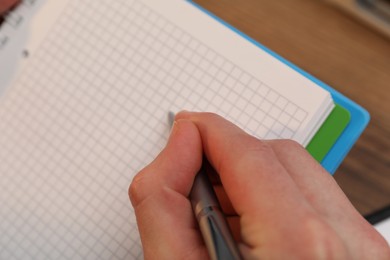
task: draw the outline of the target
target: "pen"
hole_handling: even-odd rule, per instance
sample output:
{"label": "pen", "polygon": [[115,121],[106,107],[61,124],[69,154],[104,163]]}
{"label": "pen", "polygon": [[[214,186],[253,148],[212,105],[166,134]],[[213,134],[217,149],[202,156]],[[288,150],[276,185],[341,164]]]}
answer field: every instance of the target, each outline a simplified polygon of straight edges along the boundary
{"label": "pen", "polygon": [[[213,260],[237,260],[242,259],[227,222],[216,196],[214,190],[205,170],[205,158],[203,158],[203,164],[196,176],[190,193],[190,198],[191,204],[207,249],[210,257]],[[174,113],[169,112],[168,119],[170,124],[172,125],[174,120]]]}

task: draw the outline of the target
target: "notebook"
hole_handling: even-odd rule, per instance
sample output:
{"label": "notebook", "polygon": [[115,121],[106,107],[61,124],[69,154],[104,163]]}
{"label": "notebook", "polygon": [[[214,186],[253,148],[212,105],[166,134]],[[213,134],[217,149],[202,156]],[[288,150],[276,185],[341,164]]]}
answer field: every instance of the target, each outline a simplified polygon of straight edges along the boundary
{"label": "notebook", "polygon": [[[190,110],[215,112],[234,122],[248,132],[262,139],[291,138],[302,144],[332,173],[368,123],[368,113],[356,104],[236,30],[190,1],[176,0],[93,0],[78,1],[74,0],[44,1],[36,0],[33,19],[24,25],[30,34],[16,37],[15,44],[25,40],[18,59],[10,54],[13,38],[8,35],[8,42],[0,51],[0,57],[19,61],[8,67],[7,76],[2,77],[2,93],[0,97],[0,204],[0,259],[139,259],[143,256],[134,215],[127,194],[128,186],[135,174],[154,158],[165,145],[169,132],[167,117],[168,111]],[[25,18],[33,12],[25,11]]]}

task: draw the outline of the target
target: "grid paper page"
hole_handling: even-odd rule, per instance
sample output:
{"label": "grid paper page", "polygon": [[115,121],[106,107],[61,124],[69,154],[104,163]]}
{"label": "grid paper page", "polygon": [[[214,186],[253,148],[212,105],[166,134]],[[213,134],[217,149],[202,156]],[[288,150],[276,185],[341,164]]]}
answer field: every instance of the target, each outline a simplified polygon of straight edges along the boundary
{"label": "grid paper page", "polygon": [[295,133],[307,116],[307,112],[226,59],[215,50],[211,49],[146,6],[141,1],[129,0],[93,0],[75,1],[69,3],[56,24],[11,88],[1,97],[0,110],[0,204],[0,259],[128,259],[143,258],[134,215],[127,196],[128,186],[135,173],[152,160],[165,144],[169,131],[167,116],[168,110],[177,111],[183,109],[216,112],[232,120],[249,132],[261,138],[293,138]]}

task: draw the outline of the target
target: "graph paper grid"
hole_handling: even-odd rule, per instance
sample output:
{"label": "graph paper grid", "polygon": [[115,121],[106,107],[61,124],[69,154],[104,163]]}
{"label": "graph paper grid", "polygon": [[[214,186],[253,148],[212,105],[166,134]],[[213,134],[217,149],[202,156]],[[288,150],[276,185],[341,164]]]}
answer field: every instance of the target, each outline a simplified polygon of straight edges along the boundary
{"label": "graph paper grid", "polygon": [[169,133],[167,118],[168,111],[190,110],[215,112],[233,121],[247,131],[261,138],[292,138],[307,116],[307,112],[219,54],[139,1],[131,0],[93,0],[73,1],[69,3],[50,33],[30,59],[29,64],[21,73],[15,83],[0,99],[0,205],[0,259],[135,259],[143,257],[134,215],[127,196],[128,186],[135,174],[156,156],[163,147]]}

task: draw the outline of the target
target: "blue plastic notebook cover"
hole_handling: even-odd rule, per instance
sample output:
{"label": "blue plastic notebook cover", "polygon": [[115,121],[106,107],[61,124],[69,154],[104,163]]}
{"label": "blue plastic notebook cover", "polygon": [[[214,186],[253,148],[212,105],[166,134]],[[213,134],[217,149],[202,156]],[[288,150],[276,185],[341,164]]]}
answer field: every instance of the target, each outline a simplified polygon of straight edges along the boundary
{"label": "blue plastic notebook cover", "polygon": [[298,67],[264,46],[215,15],[197,4],[190,0],[186,0],[191,4],[220,23],[227,27],[239,35],[280,61],[326,90],[330,92],[335,103],[340,105],[350,112],[351,116],[350,122],[346,128],[340,136],[335,144],[320,164],[331,174],[335,172],[354,144],[367,126],[370,119],[369,113],[365,109],[326,84]]}

